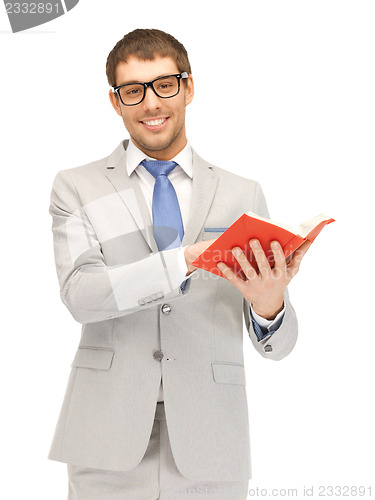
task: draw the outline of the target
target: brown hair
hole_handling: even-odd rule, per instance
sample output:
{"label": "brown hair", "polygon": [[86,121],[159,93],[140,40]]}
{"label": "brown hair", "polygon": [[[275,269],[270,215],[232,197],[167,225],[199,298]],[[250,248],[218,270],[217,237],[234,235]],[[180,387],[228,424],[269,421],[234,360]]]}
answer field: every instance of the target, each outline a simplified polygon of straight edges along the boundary
{"label": "brown hair", "polygon": [[117,65],[121,62],[126,62],[131,55],[143,60],[153,60],[155,56],[168,57],[172,57],[176,63],[179,72],[184,72],[191,73],[191,69],[187,52],[183,45],[171,35],[157,29],[136,29],[123,37],[114,47],[108,56],[106,64],[106,72],[108,81],[110,86],[116,86],[116,73]]}

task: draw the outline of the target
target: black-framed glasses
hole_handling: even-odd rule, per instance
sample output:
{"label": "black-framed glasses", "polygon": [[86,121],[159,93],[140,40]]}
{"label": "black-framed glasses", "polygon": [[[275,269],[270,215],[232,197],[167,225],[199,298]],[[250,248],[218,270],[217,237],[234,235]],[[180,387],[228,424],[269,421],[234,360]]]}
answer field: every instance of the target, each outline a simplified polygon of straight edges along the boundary
{"label": "black-framed glasses", "polygon": [[156,95],[161,98],[170,98],[176,96],[180,90],[180,80],[188,78],[188,72],[181,72],[183,73],[158,77],[152,81],[143,83],[136,82],[132,83],[129,83],[113,87],[114,92],[116,92],[124,106],[133,106],[141,103],[145,97],[147,88],[150,87]]}

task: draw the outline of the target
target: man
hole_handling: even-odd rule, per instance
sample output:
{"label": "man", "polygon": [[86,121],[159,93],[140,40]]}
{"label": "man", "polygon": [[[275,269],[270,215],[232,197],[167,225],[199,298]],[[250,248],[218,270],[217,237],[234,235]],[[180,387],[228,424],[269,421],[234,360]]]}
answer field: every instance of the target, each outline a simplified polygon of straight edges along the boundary
{"label": "man", "polygon": [[240,249],[232,249],[245,275],[237,276],[223,263],[219,265],[227,280],[192,266],[194,259],[243,213],[250,210],[267,217],[266,203],[259,184],[210,165],[199,157],[186,140],[185,108],[193,99],[194,85],[186,50],[175,38],[159,30],[135,30],[119,41],[107,58],[107,75],[111,88],[109,98],[130,135],[130,141],[123,141],[108,158],[57,173],[51,195],[55,257],[62,299],[76,320],[83,324],[81,340],[75,358],[49,458],[68,463],[69,500],[117,499],[146,500],[193,497],[245,499],[251,473],[242,338],[242,313],[253,345],[263,357],[278,360],[287,355],[296,343],[297,323],[286,289],[308,247],[302,247],[288,264],[276,241],[274,250],[275,268],[271,270],[263,250],[254,239],[251,244],[260,271],[257,275]]}

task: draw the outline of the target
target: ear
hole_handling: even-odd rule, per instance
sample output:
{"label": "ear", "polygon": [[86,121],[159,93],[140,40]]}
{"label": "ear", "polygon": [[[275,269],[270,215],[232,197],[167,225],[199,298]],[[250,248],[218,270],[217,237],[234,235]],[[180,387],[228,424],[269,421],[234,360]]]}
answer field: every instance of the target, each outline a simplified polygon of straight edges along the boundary
{"label": "ear", "polygon": [[122,116],[121,109],[120,101],[118,96],[117,93],[116,93],[111,90],[109,90],[109,98],[112,105],[116,112],[119,116]]}
{"label": "ear", "polygon": [[191,74],[189,74],[186,87],[185,88],[185,105],[187,105],[191,103],[193,99],[194,95],[194,85],[193,78]]}

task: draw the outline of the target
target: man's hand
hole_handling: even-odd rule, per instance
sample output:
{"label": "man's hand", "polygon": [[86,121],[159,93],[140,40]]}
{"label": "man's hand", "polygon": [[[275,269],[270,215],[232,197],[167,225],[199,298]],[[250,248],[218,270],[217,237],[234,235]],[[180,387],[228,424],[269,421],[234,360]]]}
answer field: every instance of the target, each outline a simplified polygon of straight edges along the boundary
{"label": "man's hand", "polygon": [[304,242],[293,254],[291,259],[286,260],[280,244],[276,241],[271,243],[271,248],[273,253],[275,265],[272,270],[267,258],[261,246],[257,240],[250,240],[250,245],[259,269],[259,275],[254,269],[243,252],[239,247],[233,247],[232,252],[247,279],[245,280],[236,275],[225,263],[221,262],[216,265],[224,275],[242,294],[246,300],[252,304],[254,312],[266,319],[274,319],[283,308],[283,294],[285,289],[291,280],[297,273],[303,257],[311,245],[309,241]]}
{"label": "man's hand", "polygon": [[195,269],[198,269],[190,264],[207,248],[216,240],[214,239],[210,239],[212,240],[202,241],[189,246],[185,249],[184,253],[186,264],[188,268],[188,273],[185,275],[187,276],[192,273]]}

